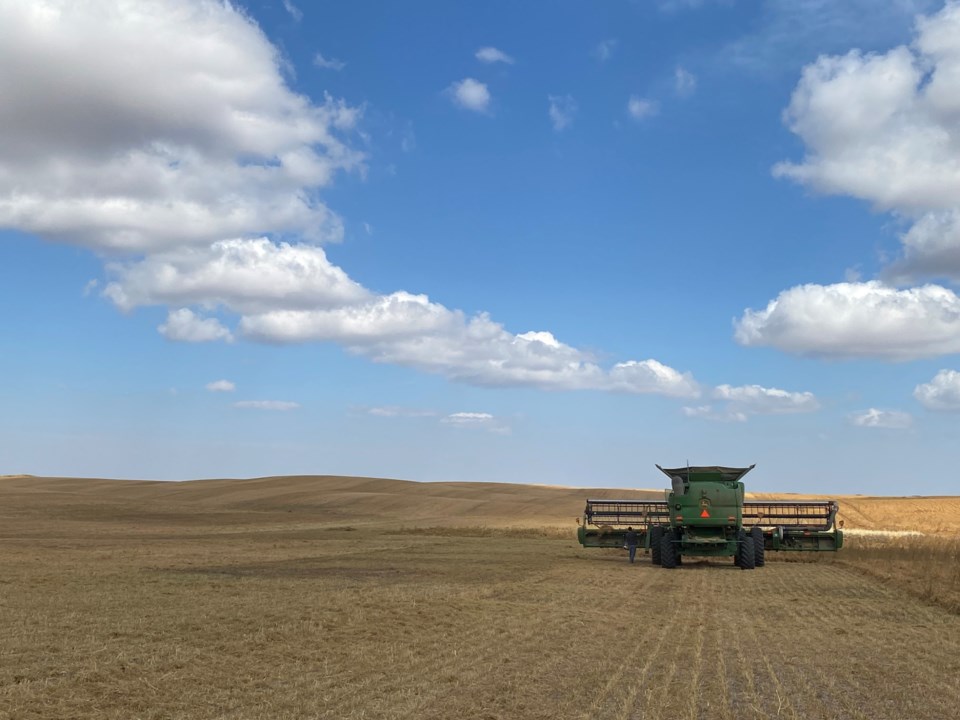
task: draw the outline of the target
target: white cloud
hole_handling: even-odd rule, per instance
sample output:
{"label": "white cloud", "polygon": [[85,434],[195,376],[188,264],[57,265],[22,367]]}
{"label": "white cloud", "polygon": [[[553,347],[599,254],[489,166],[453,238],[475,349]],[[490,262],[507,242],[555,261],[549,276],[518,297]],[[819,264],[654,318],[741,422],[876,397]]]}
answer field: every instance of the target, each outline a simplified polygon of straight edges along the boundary
{"label": "white cloud", "polygon": [[936,277],[949,279],[954,282],[960,281],[960,207],[942,211],[933,211],[923,214],[900,238],[903,248],[903,256],[885,269],[885,276],[896,282],[911,282],[916,279]]}
{"label": "white cloud", "polygon": [[244,240],[224,240],[205,247],[187,247],[154,254],[141,261],[108,264],[108,273],[115,278],[103,291],[122,311],[145,305],[221,305],[237,312],[252,313],[281,309],[337,307],[371,298],[370,293],[348,277],[342,269],[331,264],[321,248],[305,245],[275,244],[265,238]]}
{"label": "white cloud", "polygon": [[594,50],[595,57],[601,62],[607,62],[612,56],[618,44],[618,40],[614,38],[601,41]]}
{"label": "white cloud", "polygon": [[712,420],[744,422],[752,415],[771,415],[815,412],[820,406],[816,398],[811,392],[792,392],[774,388],[767,388],[759,385],[733,386],[724,384],[715,388],[712,393],[713,399],[726,403],[722,409],[716,409],[710,404],[683,408],[683,412],[686,416]]}
{"label": "white cloud", "polygon": [[209,392],[233,392],[236,388],[235,384],[228,380],[222,379],[208,383],[205,387]]}
{"label": "white cloud", "polygon": [[738,342],[747,346],[772,346],[784,351],[806,355],[829,357],[873,357],[890,360],[907,360],[960,352],[960,298],[951,290],[935,285],[899,290],[875,281],[863,283],[840,283],[826,286],[811,284],[795,287],[782,292],[762,310],[747,310],[736,323],[735,336]]}
{"label": "white cloud", "polygon": [[476,52],[475,57],[482,62],[490,64],[500,62],[508,64],[514,64],[514,59],[499,49],[492,47],[483,47]]}
{"label": "white cloud", "polygon": [[493,414],[479,412],[458,412],[446,416],[443,420],[444,423],[460,425],[472,425],[488,423],[494,420]]}
{"label": "white cloud", "polygon": [[548,98],[549,105],[548,110],[548,114],[555,131],[560,132],[572,125],[574,117],[578,111],[578,107],[573,97],[569,95],[561,96],[550,95]]}
{"label": "white cloud", "polygon": [[302,11],[289,0],[283,0],[283,5],[285,9],[296,22],[300,22],[303,17]]}
{"label": "white cloud", "polygon": [[487,111],[491,98],[489,91],[486,85],[472,78],[466,78],[453,84],[447,89],[453,102],[460,107],[473,111],[483,113]]}
{"label": "white cloud", "polygon": [[692,398],[700,392],[690,373],[681,373],[654,360],[623,362],[605,371],[583,352],[558,341],[548,332],[511,333],[484,314],[469,317],[431,301],[426,296],[397,292],[368,302],[335,309],[311,311],[286,310],[243,316],[240,331],[251,339],[270,342],[334,341],[377,362],[405,365],[467,383],[484,386],[531,386],[557,390],[589,389],[638,394],[653,393]]}
{"label": "white cloud", "polygon": [[287,411],[299,408],[299,404],[295,402],[267,400],[260,400],[256,401],[239,401],[234,403],[234,407],[246,409],[255,409],[273,411]]}
{"label": "white cloud", "polygon": [[635,96],[631,96],[628,101],[627,110],[630,117],[636,120],[640,120],[657,115],[659,112],[659,103],[654,100],[646,99]]}
{"label": "white cloud", "polygon": [[805,68],[785,116],[791,130],[802,138],[808,150],[802,162],[781,162],[773,168],[776,176],[789,178],[824,193],[856,196],[913,224],[902,237],[904,255],[887,273],[902,282],[924,277],[943,277],[960,282],[960,135],[955,131],[960,113],[960,3],[951,0],[935,15],[918,18],[914,44],[898,46],[883,54],[865,54],[856,50],[841,56],[823,56]]}
{"label": "white cloud", "polygon": [[261,233],[296,233],[312,241],[337,240],[342,236],[341,220],[316,198],[315,190],[329,184],[338,170],[361,169],[363,157],[337,137],[355,126],[361,112],[329,96],[319,105],[285,87],[278,53],[252,21],[229,4],[176,0],[160,3],[73,3],[62,0],[36,0],[29,3],[4,3],[0,9],[0,68],[0,128],[0,225],[100,250],[141,252]]}
{"label": "white cloud", "polygon": [[423,336],[451,331],[462,321],[462,316],[428,300],[426,296],[400,292],[377,297],[368,302],[325,309],[312,309],[308,310],[286,309],[248,315],[243,317],[241,327],[243,334],[254,339],[272,342],[335,341],[351,346],[361,347],[379,343],[391,343],[406,339],[419,341]]}
{"label": "white cloud", "polygon": [[[956,132],[960,109],[960,2],[951,0],[937,14],[917,19],[915,42],[873,55],[855,50],[841,56],[822,56],[804,69],[785,115],[786,123],[807,145],[802,162],[781,162],[773,168],[776,176],[789,178],[821,192],[856,197],[910,225],[901,237],[903,256],[884,269],[882,276],[894,283],[913,283],[933,276],[960,283],[960,133]],[[766,345],[801,354],[838,357],[874,357],[891,360],[907,360],[960,352],[960,299],[951,289],[931,284],[902,289],[873,281],[795,287],[783,292],[762,311],[747,310],[737,324],[736,339],[744,345]]]}
{"label": "white cloud", "polygon": [[694,93],[697,85],[697,80],[695,76],[681,66],[677,66],[675,70],[674,82],[674,86],[676,94],[681,97],[688,97]]}
{"label": "white cloud", "polygon": [[710,404],[698,406],[686,406],[682,408],[683,415],[690,417],[725,422],[746,422],[748,417],[745,413],[728,410],[718,411]]}
{"label": "white cloud", "polygon": [[[650,359],[601,367],[592,355],[540,331],[515,334],[482,313],[470,316],[410,292],[376,293],[363,287],[330,262],[318,243],[342,239],[343,224],[318,196],[341,171],[363,171],[364,155],[351,147],[348,135],[357,128],[362,111],[328,95],[319,103],[290,90],[282,77],[280,54],[249,17],[228,3],[181,0],[150,4],[111,0],[80,4],[59,0],[38,0],[28,3],[0,3],[0,208],[0,225],[79,245],[107,256],[108,285],[102,293],[123,311],[147,305],[167,307],[168,317],[157,329],[168,339],[188,342],[233,341],[223,318],[235,316],[243,338],[271,343],[329,341],[377,362],[398,364],[471,384],[696,397],[700,388],[690,375]],[[485,85],[469,77],[449,89],[455,102],[473,111],[486,111],[492,101]]]}
{"label": "white cloud", "polygon": [[500,421],[491,414],[483,412],[455,412],[441,419],[442,423],[454,426],[460,428],[476,428],[499,434],[510,434],[511,428]]}
{"label": "white cloud", "polygon": [[918,385],[914,391],[914,397],[927,409],[938,411],[960,411],[960,372],[943,368],[929,383]]}
{"label": "white cloud", "polygon": [[720,385],[713,392],[713,398],[726,401],[733,410],[747,414],[787,414],[812,412],[819,409],[819,403],[811,392],[792,392],[774,388],[766,388],[759,385],[751,385],[735,387],[728,385]]}
{"label": "white cloud", "polygon": [[650,359],[643,361],[629,361],[616,364],[609,372],[609,377],[597,379],[591,378],[597,388],[633,394],[655,393],[680,397],[697,397],[700,393],[700,388],[689,373],[682,373],[655,360]]}
{"label": "white cloud", "polygon": [[912,425],[913,419],[909,413],[899,411],[870,408],[864,411],[850,415],[849,419],[852,424],[861,427],[891,429],[906,429]]}
{"label": "white cloud", "polygon": [[313,63],[317,67],[325,69],[330,69],[336,71],[341,71],[347,66],[346,62],[335,58],[326,58],[321,52],[316,52]]}
{"label": "white cloud", "polygon": [[99,280],[95,279],[90,279],[84,286],[82,293],[82,297],[88,297],[96,290],[99,285]]}
{"label": "white cloud", "polygon": [[158,327],[158,331],[165,337],[170,340],[186,342],[208,342],[222,340],[229,342],[233,340],[232,333],[215,318],[202,318],[186,307],[169,312],[166,322]]}

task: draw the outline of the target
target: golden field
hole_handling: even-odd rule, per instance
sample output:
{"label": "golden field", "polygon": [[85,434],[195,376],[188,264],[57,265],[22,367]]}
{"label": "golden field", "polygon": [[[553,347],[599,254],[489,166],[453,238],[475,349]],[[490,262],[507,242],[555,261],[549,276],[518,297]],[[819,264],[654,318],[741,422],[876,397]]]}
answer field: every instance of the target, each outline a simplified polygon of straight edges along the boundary
{"label": "golden field", "polygon": [[924,531],[924,537],[853,535],[839,554],[772,559],[765,568],[746,573],[725,562],[688,562],[675,572],[653,567],[645,557],[631,567],[620,551],[581,549],[573,536],[585,497],[650,496],[652,491],[594,490],[499,484],[425,483],[338,477],[271,478],[177,483],[12,477],[0,478],[0,718],[864,718],[947,718],[960,706],[960,501],[956,498],[839,498],[846,529]]}

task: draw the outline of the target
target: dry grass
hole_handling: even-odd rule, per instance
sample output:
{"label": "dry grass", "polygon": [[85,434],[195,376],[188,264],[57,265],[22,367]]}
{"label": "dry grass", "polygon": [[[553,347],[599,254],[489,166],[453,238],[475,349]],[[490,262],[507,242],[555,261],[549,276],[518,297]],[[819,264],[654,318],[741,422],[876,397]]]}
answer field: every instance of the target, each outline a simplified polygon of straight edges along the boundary
{"label": "dry grass", "polygon": [[349,720],[416,718],[672,718],[915,719],[952,717],[960,701],[960,616],[901,592],[897,577],[880,580],[866,569],[884,557],[882,547],[863,545],[814,562],[771,562],[762,571],[742,572],[727,563],[690,563],[673,572],[655,568],[645,558],[631,567],[619,550],[581,550],[569,528],[522,526],[516,515],[491,524],[485,510],[497,502],[458,490],[447,500],[480,508],[446,529],[430,508],[387,521],[395,492],[377,509],[371,499],[353,500],[372,514],[328,513],[323,495],[312,488],[301,506],[291,495],[305,490],[279,481],[272,499],[267,481],[252,489],[221,482],[222,503],[205,487],[170,490],[59,482],[31,488],[0,486],[0,719],[325,718]]}
{"label": "dry grass", "polygon": [[893,535],[875,535],[847,537],[840,558],[844,564],[901,589],[913,596],[938,605],[956,614],[960,614],[960,537],[947,538],[936,536]]}

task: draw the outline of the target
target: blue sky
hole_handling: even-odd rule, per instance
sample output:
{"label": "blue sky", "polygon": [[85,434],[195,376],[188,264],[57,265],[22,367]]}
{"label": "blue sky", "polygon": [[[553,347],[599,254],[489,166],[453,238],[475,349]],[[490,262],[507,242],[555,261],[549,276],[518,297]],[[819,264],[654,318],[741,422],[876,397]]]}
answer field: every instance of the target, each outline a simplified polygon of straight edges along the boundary
{"label": "blue sky", "polygon": [[157,4],[102,0],[88,4],[0,2],[0,473],[167,479],[302,473],[634,487],[659,486],[654,464],[758,464],[751,489],[882,494],[955,494],[960,401],[960,51],[960,4],[953,2],[653,2],[448,3],[172,2]]}

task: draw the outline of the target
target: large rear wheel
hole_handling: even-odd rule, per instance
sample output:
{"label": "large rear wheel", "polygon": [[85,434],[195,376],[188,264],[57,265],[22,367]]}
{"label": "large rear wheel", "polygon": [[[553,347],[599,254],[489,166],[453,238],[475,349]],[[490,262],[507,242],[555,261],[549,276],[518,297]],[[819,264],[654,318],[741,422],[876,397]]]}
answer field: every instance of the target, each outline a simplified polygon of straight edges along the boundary
{"label": "large rear wheel", "polygon": [[746,536],[741,541],[738,549],[739,557],[739,567],[743,570],[750,570],[755,568],[755,557],[754,542],[752,536]]}
{"label": "large rear wheel", "polygon": [[650,532],[650,543],[652,564],[659,565],[661,564],[661,542],[663,535],[663,528],[659,526],[654,526]]}
{"label": "large rear wheel", "polygon": [[674,533],[668,530],[663,536],[661,540],[661,567],[668,569],[673,569],[677,567],[678,561],[678,554],[677,547],[674,543]]}
{"label": "large rear wheel", "polygon": [[765,553],[764,540],[762,530],[758,527],[753,527],[750,534],[754,544],[754,551],[755,567],[763,567],[765,564]]}

